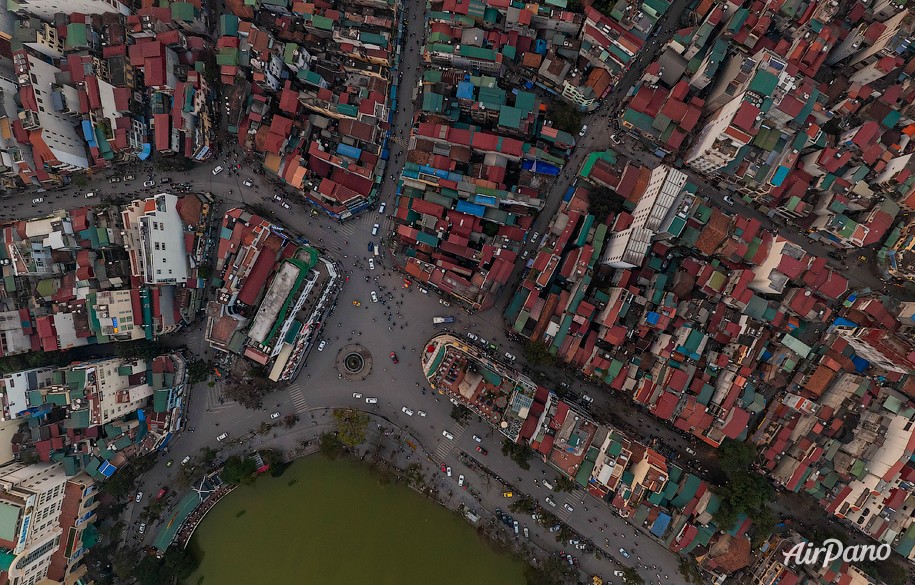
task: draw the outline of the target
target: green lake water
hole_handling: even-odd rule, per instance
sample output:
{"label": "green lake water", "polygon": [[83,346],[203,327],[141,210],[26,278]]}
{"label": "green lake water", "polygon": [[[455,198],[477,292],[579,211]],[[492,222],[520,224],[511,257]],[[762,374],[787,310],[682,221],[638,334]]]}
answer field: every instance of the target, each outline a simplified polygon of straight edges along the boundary
{"label": "green lake water", "polygon": [[304,584],[327,585],[478,585],[523,585],[523,565],[493,550],[478,537],[473,527],[438,505],[401,486],[380,485],[363,464],[346,461],[331,461],[319,456],[311,456],[292,464],[280,478],[260,477],[254,486],[240,486],[211,510],[197,530],[190,545],[202,564],[184,585]]}

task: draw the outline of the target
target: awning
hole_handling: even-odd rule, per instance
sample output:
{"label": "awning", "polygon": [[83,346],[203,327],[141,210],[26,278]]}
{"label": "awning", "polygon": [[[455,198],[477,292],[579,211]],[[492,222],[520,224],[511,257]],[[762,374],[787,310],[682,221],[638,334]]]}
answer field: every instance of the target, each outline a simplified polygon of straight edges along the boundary
{"label": "awning", "polygon": [[141,151],[139,155],[140,160],[147,160],[151,154],[151,145],[148,143],[144,143]]}

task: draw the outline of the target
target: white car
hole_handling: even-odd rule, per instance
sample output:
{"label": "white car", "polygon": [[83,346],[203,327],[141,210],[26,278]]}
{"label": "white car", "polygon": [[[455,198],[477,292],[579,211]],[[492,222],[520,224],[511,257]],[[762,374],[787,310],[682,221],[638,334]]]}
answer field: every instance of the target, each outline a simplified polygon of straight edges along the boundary
{"label": "white car", "polygon": [[371,232],[373,236],[377,235],[380,228],[380,225],[377,223],[376,222],[373,226],[372,231],[373,232]]}
{"label": "white car", "polygon": [[276,419],[280,417],[280,412],[275,412],[270,415],[271,420],[272,419]]}
{"label": "white car", "polygon": [[421,293],[426,294],[430,293],[429,292],[428,289],[421,287],[419,289]]}
{"label": "white car", "polygon": [[450,302],[447,301],[443,299],[439,299],[439,303],[443,305],[444,306],[450,306]]}
{"label": "white car", "polygon": [[617,137],[618,136],[614,134],[612,135],[611,136],[611,140],[614,144],[618,145],[621,144],[621,140]]}
{"label": "white car", "polygon": [[323,351],[325,348],[327,343],[326,340],[322,340],[319,344],[317,349],[319,350],[317,351]]}
{"label": "white car", "polygon": [[146,523],[141,523],[139,527],[139,532],[141,535],[145,533],[147,525]]}
{"label": "white car", "polygon": [[687,447],[686,450],[687,454],[695,456],[696,455],[696,451],[690,447]]}
{"label": "white car", "polygon": [[613,575],[617,577],[621,577],[625,574],[622,571],[618,570],[614,570]]}
{"label": "white car", "polygon": [[414,415],[414,411],[405,406],[403,407],[402,408],[402,412],[408,416],[412,416]]}
{"label": "white car", "polygon": [[449,465],[446,469],[446,473],[448,477],[451,477],[452,475],[452,470],[450,466]]}
{"label": "white car", "polygon": [[630,557],[630,553],[625,549],[621,547],[619,549],[620,554],[624,556],[624,558],[628,558]]}
{"label": "white car", "polygon": [[450,440],[453,440],[454,438],[453,434],[452,434],[446,430],[443,430],[442,435],[446,438]]}
{"label": "white car", "polygon": [[467,335],[468,338],[473,341],[479,341],[479,337],[475,334],[471,332],[468,332]]}
{"label": "white car", "polygon": [[531,243],[536,243],[539,237],[539,232],[534,232],[530,239]]}
{"label": "white car", "polygon": [[723,200],[727,205],[732,206],[734,205],[734,199],[729,195],[724,195]]}
{"label": "white car", "polygon": [[376,404],[378,403],[378,399],[374,397],[367,397],[365,400],[367,404]]}
{"label": "white car", "polygon": [[550,497],[546,497],[545,500],[546,503],[552,507],[555,507],[556,505],[556,504]]}
{"label": "white car", "polygon": [[135,501],[139,503],[142,499],[143,497],[143,493],[141,490],[136,496]]}
{"label": "white car", "polygon": [[585,395],[582,395],[582,398],[585,402],[592,403],[594,402],[594,399],[588,395],[587,394],[583,394]]}
{"label": "white car", "polygon": [[128,174],[124,176],[124,181],[131,181],[135,179],[135,176],[131,174]]}
{"label": "white car", "polygon": [[119,177],[114,176],[116,177],[111,177],[109,180],[110,183],[117,183],[121,182],[122,179]]}
{"label": "white car", "polygon": [[217,441],[221,441],[225,440],[228,436],[228,433],[223,433],[217,437]]}
{"label": "white car", "polygon": [[382,202],[379,207],[378,212],[380,214],[384,214],[386,206],[386,202]]}
{"label": "white car", "polygon": [[370,294],[372,301],[377,303],[378,301],[378,297],[376,291],[372,290]]}
{"label": "white car", "polygon": [[514,361],[517,359],[514,355],[508,352],[507,351],[504,355],[506,359],[513,362]]}
{"label": "white car", "polygon": [[147,187],[147,188],[155,186],[156,182],[152,180],[151,180],[144,181],[143,186],[143,187]]}
{"label": "white car", "polygon": [[183,458],[181,462],[184,465],[186,465],[191,459],[192,458],[188,455]]}
{"label": "white car", "polygon": [[253,185],[252,181],[250,179],[246,179],[243,181],[243,185],[247,187],[252,187]]}
{"label": "white car", "polygon": [[460,487],[462,487],[464,485],[464,481],[465,479],[463,474],[461,474],[460,476],[459,474],[458,485]]}
{"label": "white car", "polygon": [[583,125],[579,133],[579,136],[582,137],[585,135],[588,129],[588,127],[587,125]]}
{"label": "white car", "polygon": [[374,270],[375,268],[374,260],[371,258],[369,258],[368,261],[369,266],[370,270]]}
{"label": "white car", "polygon": [[563,506],[563,508],[570,512],[574,512],[574,508],[570,505],[567,503],[566,502]]}
{"label": "white car", "polygon": [[416,413],[421,417],[426,417],[427,415],[428,414],[424,411],[420,410]]}
{"label": "white car", "polygon": [[212,173],[214,176],[217,175],[223,171],[225,169],[220,165],[213,169]]}
{"label": "white car", "polygon": [[360,393],[353,393],[352,396],[356,399],[360,399],[364,396]]}
{"label": "white car", "polygon": [[288,202],[284,201],[282,203],[281,201],[281,206],[285,209],[289,210],[290,208],[290,206]]}
{"label": "white car", "polygon": [[38,204],[43,202],[45,200],[41,197],[37,197],[36,199],[35,197],[32,201],[33,204]]}
{"label": "white car", "polygon": [[482,439],[478,435],[474,434],[472,437],[475,442],[480,443],[481,443]]}

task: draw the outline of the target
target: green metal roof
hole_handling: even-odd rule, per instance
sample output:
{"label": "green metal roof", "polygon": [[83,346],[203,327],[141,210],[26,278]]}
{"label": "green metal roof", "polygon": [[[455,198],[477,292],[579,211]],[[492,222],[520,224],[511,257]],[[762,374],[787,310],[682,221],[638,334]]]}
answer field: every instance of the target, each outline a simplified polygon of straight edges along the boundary
{"label": "green metal roof", "polygon": [[771,96],[775,88],[777,87],[778,79],[774,74],[764,70],[758,70],[750,84],[749,90],[760,94],[764,96]]}
{"label": "green metal roof", "polygon": [[16,534],[18,526],[19,517],[22,509],[19,507],[6,502],[0,502],[0,538],[7,541],[16,541]]}

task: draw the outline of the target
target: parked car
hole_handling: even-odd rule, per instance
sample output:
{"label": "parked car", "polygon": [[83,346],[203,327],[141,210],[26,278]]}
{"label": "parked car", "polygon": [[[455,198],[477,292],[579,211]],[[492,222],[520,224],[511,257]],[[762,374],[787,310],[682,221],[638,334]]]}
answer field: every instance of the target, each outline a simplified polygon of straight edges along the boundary
{"label": "parked car", "polygon": [[426,411],[418,410],[417,413],[420,417],[426,417],[427,415]]}
{"label": "parked car", "polygon": [[554,507],[556,506],[556,504],[550,497],[546,497],[545,500],[545,501],[549,506]]}
{"label": "parked car", "polygon": [[505,358],[510,361],[513,362],[517,359],[514,355],[508,352],[507,351],[504,355]]}
{"label": "parked car", "polygon": [[85,194],[85,198],[88,199],[93,198],[97,195],[96,194],[95,192],[89,192]]}
{"label": "parked car", "polygon": [[172,179],[168,177],[163,177],[165,178],[160,179],[160,184],[167,184],[172,182]]}
{"label": "parked car", "polygon": [[289,210],[290,208],[290,206],[288,202],[284,201],[282,203],[281,201],[281,206],[285,209]]}
{"label": "parked car", "polygon": [[110,183],[117,183],[121,182],[122,179],[119,177],[111,177],[109,180]]}
{"label": "parked car", "polygon": [[588,395],[587,394],[583,394],[585,395],[582,395],[582,398],[585,402],[592,403],[594,402],[594,399]]}
{"label": "parked car", "polygon": [[225,440],[228,436],[228,433],[223,433],[217,437],[217,441],[221,441]]}
{"label": "parked car", "polygon": [[561,525],[557,524],[549,528],[549,532],[554,533],[558,532],[561,528]]}
{"label": "parked car", "polygon": [[402,412],[408,416],[412,416],[414,415],[414,411],[405,406],[403,407],[402,408]]}
{"label": "parked car", "polygon": [[321,341],[318,346],[318,351],[323,351],[325,348],[327,344],[326,340],[321,340]]}
{"label": "parked car", "polygon": [[614,135],[611,135],[611,140],[614,144],[618,145],[621,144],[621,140],[618,138],[616,134],[612,134]]}
{"label": "parked car", "polygon": [[191,456],[188,455],[183,458],[181,462],[184,466],[185,465],[191,460]]}
{"label": "parked car", "polygon": [[123,178],[125,182],[127,181],[131,181],[135,179],[135,176],[132,174],[127,174]]}
{"label": "parked car", "polygon": [[365,400],[367,404],[376,404],[378,403],[378,399],[374,397],[367,397]]}
{"label": "parked car", "polygon": [[357,399],[361,399],[363,395],[361,393],[355,392],[352,395],[353,398]]}
{"label": "parked car", "polygon": [[630,556],[630,554],[625,548],[621,547],[619,548],[619,552],[623,557],[628,559]]}
{"label": "parked car", "polygon": [[510,498],[513,497],[513,492],[509,491],[504,491],[506,492],[502,492],[502,497],[506,498]]}
{"label": "parked car", "polygon": [[723,200],[726,204],[730,206],[734,205],[735,202],[733,198],[729,195],[724,195]]}
{"label": "parked car", "polygon": [[41,197],[35,197],[37,198],[33,198],[32,203],[35,204],[39,204],[43,202],[45,200]]}
{"label": "parked car", "polygon": [[474,434],[472,437],[475,442],[480,443],[481,443],[482,439],[478,435]]}
{"label": "parked car", "polygon": [[144,534],[146,530],[146,523],[141,523],[138,530],[139,530],[139,534]]}
{"label": "parked car", "polygon": [[585,135],[588,129],[588,125],[583,125],[579,133],[579,136],[582,137]]}
{"label": "parked car", "polygon": [[223,171],[225,169],[220,165],[213,169],[212,173],[214,176],[217,175]]}
{"label": "parked car", "polygon": [[280,417],[281,413],[279,412],[275,412],[270,415],[271,420],[272,419],[276,419]]}
{"label": "parked car", "polygon": [[152,187],[156,185],[155,181],[151,180],[147,180],[143,182],[143,187],[150,188],[148,187]]}
{"label": "parked car", "polygon": [[395,352],[392,351],[390,354],[390,357],[392,361],[394,364],[398,364],[399,362],[399,360]]}
{"label": "parked car", "polygon": [[452,469],[449,465],[447,468],[446,466],[446,475],[449,477],[453,476],[452,475]]}
{"label": "parked car", "polygon": [[373,258],[369,258],[368,261],[369,266],[370,270],[374,270],[375,268],[375,266]]}
{"label": "parked car", "polygon": [[247,187],[251,187],[253,186],[253,182],[249,179],[245,179],[243,182],[243,185]]}
{"label": "parked car", "polygon": [[376,291],[372,290],[370,294],[372,301],[377,303],[378,301],[378,297]]}
{"label": "parked car", "polygon": [[141,491],[137,493],[135,500],[138,503],[142,500],[144,493]]}
{"label": "parked car", "polygon": [[488,451],[484,448],[480,446],[477,446],[476,449],[477,452],[485,456],[488,455]]}
{"label": "parked car", "polygon": [[687,446],[686,451],[689,455],[695,456],[696,455],[696,451],[690,447],[688,447]]}
{"label": "parked car", "polygon": [[471,332],[468,332],[467,335],[468,338],[473,341],[479,341],[479,337],[475,334]]}
{"label": "parked car", "polygon": [[464,483],[464,479],[465,479],[463,474],[461,474],[460,476],[459,474],[458,485],[459,487],[463,487]]}
{"label": "parked car", "polygon": [[446,430],[442,430],[442,435],[446,438],[450,440],[453,440],[454,438],[453,434]]}

